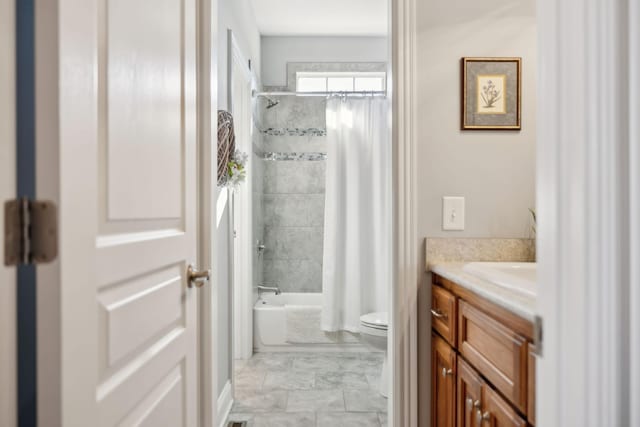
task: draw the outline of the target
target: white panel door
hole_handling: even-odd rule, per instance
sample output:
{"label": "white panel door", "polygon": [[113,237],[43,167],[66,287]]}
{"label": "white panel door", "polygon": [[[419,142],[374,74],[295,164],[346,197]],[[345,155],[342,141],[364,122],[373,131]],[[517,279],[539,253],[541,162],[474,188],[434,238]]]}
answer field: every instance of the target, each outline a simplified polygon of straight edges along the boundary
{"label": "white panel door", "polygon": [[100,11],[98,61],[98,166],[93,178],[98,182],[98,223],[96,240],[97,364],[98,374],[96,392],[99,425],[150,425],[194,426],[197,422],[196,288],[189,288],[185,277],[188,264],[196,260],[196,193],[195,46],[195,0],[107,0]]}
{"label": "white panel door", "polygon": [[196,0],[58,0],[59,121],[60,301],[61,426],[197,426],[198,416],[197,287],[189,288],[186,276],[187,266],[197,260],[196,63]]}
{"label": "white panel door", "polygon": [[[0,227],[4,228],[3,205],[5,200],[15,198],[16,185],[15,124],[15,53],[14,0],[0,0],[0,95],[0,130]],[[12,427],[16,426],[16,282],[15,267],[4,267],[4,244],[0,244],[0,426]]]}

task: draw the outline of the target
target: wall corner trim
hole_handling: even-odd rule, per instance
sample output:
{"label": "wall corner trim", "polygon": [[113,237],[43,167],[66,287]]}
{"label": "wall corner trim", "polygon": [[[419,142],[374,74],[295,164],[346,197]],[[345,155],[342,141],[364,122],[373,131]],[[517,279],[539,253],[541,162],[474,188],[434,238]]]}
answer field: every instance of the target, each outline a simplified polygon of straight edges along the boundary
{"label": "wall corner trim", "polygon": [[393,257],[392,328],[389,340],[394,382],[390,413],[391,425],[397,427],[416,427],[418,422],[417,369],[417,298],[419,262],[417,247],[417,192],[416,153],[417,149],[416,126],[416,65],[417,61],[416,0],[391,0],[391,46],[392,80],[391,90],[392,106],[393,184]]}

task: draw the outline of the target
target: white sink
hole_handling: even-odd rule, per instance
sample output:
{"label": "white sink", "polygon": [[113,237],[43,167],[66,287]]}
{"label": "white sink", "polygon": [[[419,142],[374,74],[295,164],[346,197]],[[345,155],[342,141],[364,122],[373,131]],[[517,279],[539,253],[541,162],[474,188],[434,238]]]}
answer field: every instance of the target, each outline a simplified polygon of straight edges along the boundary
{"label": "white sink", "polygon": [[464,265],[463,270],[467,273],[505,288],[531,296],[535,297],[537,294],[536,290],[537,276],[536,263],[532,262],[472,262]]}

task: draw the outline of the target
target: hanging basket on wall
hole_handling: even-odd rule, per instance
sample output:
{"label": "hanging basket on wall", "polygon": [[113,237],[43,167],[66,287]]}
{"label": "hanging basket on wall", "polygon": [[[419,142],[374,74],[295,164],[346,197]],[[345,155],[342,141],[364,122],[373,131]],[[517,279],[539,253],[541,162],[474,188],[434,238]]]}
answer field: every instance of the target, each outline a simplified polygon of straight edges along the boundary
{"label": "hanging basket on wall", "polygon": [[233,117],[229,112],[222,110],[218,110],[218,128],[217,132],[218,136],[217,151],[217,181],[219,185],[224,184],[227,171],[227,166],[235,151],[235,138],[233,122]]}

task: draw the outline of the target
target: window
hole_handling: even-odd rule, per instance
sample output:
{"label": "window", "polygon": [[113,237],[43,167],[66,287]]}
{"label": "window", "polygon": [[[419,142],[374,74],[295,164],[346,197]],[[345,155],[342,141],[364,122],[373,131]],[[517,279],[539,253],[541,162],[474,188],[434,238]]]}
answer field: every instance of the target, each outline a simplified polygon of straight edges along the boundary
{"label": "window", "polygon": [[296,75],[296,92],[323,92],[327,91],[334,92],[384,91],[386,86],[386,73],[382,72],[298,72]]}

